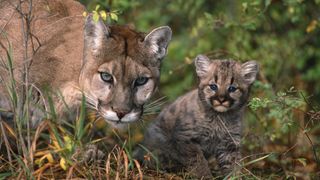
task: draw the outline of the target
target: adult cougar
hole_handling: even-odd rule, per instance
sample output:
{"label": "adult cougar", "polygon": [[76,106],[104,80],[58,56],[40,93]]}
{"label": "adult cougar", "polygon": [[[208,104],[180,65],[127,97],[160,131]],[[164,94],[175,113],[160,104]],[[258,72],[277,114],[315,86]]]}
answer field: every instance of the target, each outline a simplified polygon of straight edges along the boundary
{"label": "adult cougar", "polygon": [[[58,0],[54,1],[34,0],[32,8],[32,21],[30,25],[30,38],[28,42],[28,51],[23,45],[26,35],[21,33],[27,28],[26,23],[22,26],[19,10],[19,1],[2,1],[0,5],[0,22],[1,32],[6,35],[1,37],[1,48],[2,64],[0,68],[1,81],[0,88],[0,108],[9,111],[13,109],[5,85],[10,81],[6,58],[9,47],[7,41],[11,43],[14,51],[13,56],[13,62],[14,76],[17,81],[17,89],[22,89],[24,74],[23,66],[27,65],[29,69],[28,80],[29,84],[37,89],[32,100],[34,104],[40,104],[40,95],[48,86],[54,92],[60,92],[63,98],[54,97],[54,103],[59,115],[64,114],[66,105],[70,108],[79,107],[83,95],[85,95],[89,107],[96,110],[97,114],[113,125],[120,125],[138,120],[143,113],[143,106],[151,97],[158,85],[159,81],[161,60],[165,57],[172,32],[168,26],[159,27],[153,30],[148,34],[139,33],[126,26],[109,26],[104,24],[100,18],[96,23],[90,15],[85,20],[82,16],[84,9],[82,5],[72,0]],[[30,10],[28,1],[22,1],[21,12]],[[40,119],[34,115],[33,120]],[[38,112],[34,109],[33,113]]]}

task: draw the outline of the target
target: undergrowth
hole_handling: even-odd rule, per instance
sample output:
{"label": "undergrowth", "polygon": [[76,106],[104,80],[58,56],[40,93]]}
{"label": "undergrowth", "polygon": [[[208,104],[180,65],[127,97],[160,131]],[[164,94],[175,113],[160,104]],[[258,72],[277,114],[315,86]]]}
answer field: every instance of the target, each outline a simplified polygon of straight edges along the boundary
{"label": "undergrowth", "polygon": [[[51,95],[41,98],[48,101],[47,106],[41,109],[46,117],[35,126],[31,126],[31,107],[35,105],[32,99],[32,92],[37,90],[31,86],[25,87],[27,91],[22,98],[13,75],[12,48],[8,50],[6,66],[10,81],[4,84],[11,103],[12,111],[1,109],[0,132],[0,162],[0,179],[12,178],[23,179],[71,179],[75,178],[96,179],[138,179],[149,178],[188,179],[193,178],[186,172],[171,174],[163,172],[158,169],[154,170],[146,169],[140,165],[138,161],[132,158],[133,149],[142,139],[143,130],[146,126],[147,119],[152,119],[159,111],[165,101],[163,97],[148,104],[145,108],[145,119],[135,125],[128,125],[127,131],[120,131],[109,127],[103,119],[97,119],[94,111],[86,109],[86,101],[84,97],[78,110],[71,112],[77,114],[76,119],[70,122],[59,118],[55,111]],[[305,95],[291,87],[288,91],[270,95],[254,93],[260,97],[253,97],[249,104],[250,110],[249,115],[254,115],[261,125],[246,131],[247,135],[242,140],[244,153],[243,157],[237,164],[236,172],[224,178],[231,179],[292,178],[303,178],[308,177],[298,171],[295,167],[310,169],[314,172],[316,168],[309,164],[319,165],[318,155],[319,151],[312,137],[312,132],[320,127],[315,125],[320,119],[318,107],[310,103]],[[302,143],[292,140],[300,137],[290,134],[293,130],[300,133],[306,141],[308,146],[305,151],[312,152],[312,156],[304,156],[300,154],[290,154]],[[277,141],[285,141],[279,151],[268,150],[268,146],[277,146]],[[296,112],[310,118],[307,122],[300,122],[296,118]],[[262,132],[257,131],[264,131],[264,137],[255,140],[251,137]],[[19,106],[21,99],[28,99],[29,105]],[[270,164],[274,166],[269,171],[262,168]],[[288,167],[288,163],[294,163],[299,165]],[[280,138],[286,135],[289,137],[287,141]],[[156,158],[151,154],[144,159]],[[315,177],[318,175],[311,173],[309,177]],[[263,86],[259,81],[255,86]],[[9,112],[14,115],[5,117]],[[251,122],[246,122],[249,128]],[[309,105],[312,110],[307,111]],[[266,171],[271,174],[266,175]]]}
{"label": "undergrowth", "polygon": [[[60,118],[56,113],[52,97],[49,92],[41,92],[36,86],[28,83],[28,66],[24,66],[24,75],[22,79],[17,79],[14,75],[13,52],[12,45],[8,41],[6,47],[1,44],[1,48],[5,49],[6,55],[1,58],[1,68],[5,69],[7,79],[0,76],[0,81],[6,92],[6,98],[10,103],[10,109],[0,109],[0,179],[72,179],[76,178],[93,179],[150,179],[154,178],[173,179],[193,179],[186,171],[174,174],[163,172],[158,169],[153,170],[144,168],[139,162],[132,157],[134,149],[143,138],[143,131],[147,126],[149,120],[153,119],[165,103],[165,98],[160,98],[146,105],[143,120],[133,125],[129,125],[125,131],[120,131],[108,126],[104,119],[97,119],[94,112],[86,108],[86,99],[83,98],[80,108],[69,113],[76,114],[76,118],[69,121]],[[315,179],[320,176],[319,171],[320,163],[319,159],[320,109],[319,105],[312,103],[312,96],[307,96],[305,92],[291,88],[281,91],[274,91],[269,82],[260,77],[260,81],[255,83],[253,89],[253,97],[248,106],[247,119],[244,123],[244,135],[242,141],[242,158],[237,165],[237,172],[229,175],[224,179]],[[37,125],[32,124],[32,112],[38,110],[45,116]],[[109,21],[118,19],[116,12],[111,11]],[[107,16],[97,6],[95,10],[97,15]],[[32,98],[35,93],[41,94],[40,99],[36,101]],[[27,25],[32,20],[24,16]],[[156,158],[151,154],[144,159]],[[25,38],[26,44],[28,44],[28,38]],[[28,59],[27,52],[24,59]]]}

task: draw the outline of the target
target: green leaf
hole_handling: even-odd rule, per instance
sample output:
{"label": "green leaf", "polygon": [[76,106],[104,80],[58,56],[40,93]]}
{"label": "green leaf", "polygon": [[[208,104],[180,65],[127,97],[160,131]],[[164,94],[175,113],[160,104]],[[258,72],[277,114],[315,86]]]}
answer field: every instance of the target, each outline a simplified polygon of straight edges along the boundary
{"label": "green leaf", "polygon": [[265,8],[266,8],[271,4],[271,0],[265,0]]}
{"label": "green leaf", "polygon": [[95,10],[93,13],[93,18],[94,22],[98,22],[99,20],[99,15]]}
{"label": "green leaf", "polygon": [[278,97],[282,97],[286,96],[286,93],[281,91],[280,90],[277,94]]}
{"label": "green leaf", "polygon": [[105,21],[107,20],[107,13],[104,11],[100,11],[99,13],[102,19]]}
{"label": "green leaf", "polygon": [[256,26],[255,22],[246,22],[242,25],[243,27],[244,28],[248,30],[256,30]]}
{"label": "green leaf", "polygon": [[204,15],[208,20],[212,20],[213,18],[212,14],[205,12]]}
{"label": "green leaf", "polygon": [[249,102],[249,106],[252,110],[256,111],[259,108],[264,108],[268,106],[268,104],[272,101],[266,98],[262,99],[261,99],[257,97],[255,97]]}
{"label": "green leaf", "polygon": [[248,4],[249,3],[245,2],[243,3],[242,4],[242,11],[246,13],[248,9]]}
{"label": "green leaf", "polygon": [[118,17],[116,13],[111,12],[110,15],[111,19],[115,21],[118,21]]}
{"label": "green leaf", "polygon": [[67,135],[63,136],[63,137],[65,144],[65,148],[70,152],[72,152],[74,148],[73,149],[74,145],[74,141],[68,136]]}
{"label": "green leaf", "polygon": [[97,6],[96,4],[95,11],[98,11],[100,7],[99,3]]}

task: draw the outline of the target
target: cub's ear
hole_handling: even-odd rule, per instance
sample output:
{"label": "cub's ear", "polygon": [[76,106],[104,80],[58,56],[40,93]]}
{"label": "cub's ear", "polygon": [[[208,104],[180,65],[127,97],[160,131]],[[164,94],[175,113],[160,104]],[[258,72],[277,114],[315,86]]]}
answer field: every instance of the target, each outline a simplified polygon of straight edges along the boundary
{"label": "cub's ear", "polygon": [[149,52],[155,56],[156,58],[160,60],[164,58],[167,52],[167,48],[171,39],[172,35],[172,32],[170,27],[166,26],[162,26],[151,31],[144,39],[144,42],[147,49],[148,47]]}
{"label": "cub's ear", "polygon": [[198,77],[203,77],[208,73],[210,64],[211,62],[209,58],[207,56],[203,55],[198,55],[195,59],[194,61],[196,69],[196,74],[197,72]]}
{"label": "cub's ear", "polygon": [[258,72],[259,71],[259,67],[256,61],[250,61],[243,63],[241,66],[241,74],[242,76],[248,84],[252,84],[255,80]]}
{"label": "cub's ear", "polygon": [[108,38],[110,33],[110,29],[104,24],[103,20],[99,17],[98,22],[94,21],[93,16],[92,14],[89,14],[86,19],[85,26],[84,34],[85,42],[85,46],[86,48],[90,48],[93,53],[97,53],[99,49],[101,49],[104,43],[106,43],[106,41]]}

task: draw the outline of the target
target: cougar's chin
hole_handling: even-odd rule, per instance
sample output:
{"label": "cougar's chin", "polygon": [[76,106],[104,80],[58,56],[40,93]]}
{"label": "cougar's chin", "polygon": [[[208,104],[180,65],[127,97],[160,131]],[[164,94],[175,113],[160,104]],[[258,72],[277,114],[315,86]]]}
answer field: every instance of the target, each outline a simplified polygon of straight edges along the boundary
{"label": "cougar's chin", "polygon": [[135,112],[131,111],[131,112],[127,114],[122,118],[121,119],[120,121],[123,123],[129,123],[134,122],[140,119],[140,117],[141,113],[139,112]]}
{"label": "cougar's chin", "polygon": [[126,124],[134,122],[140,119],[141,116],[141,112],[132,111],[128,113],[120,119],[114,111],[112,111],[108,110],[110,111],[106,111],[101,114],[104,119],[109,123],[117,125],[122,124]]}

